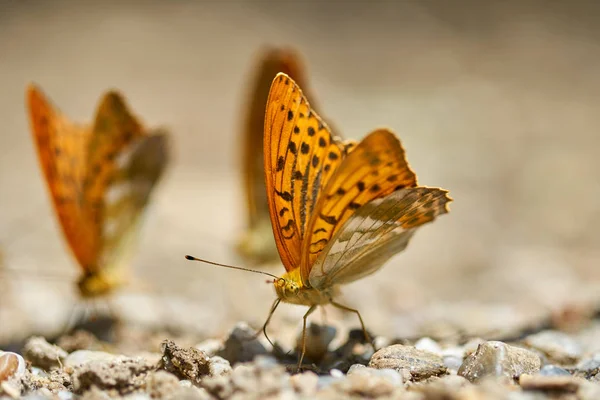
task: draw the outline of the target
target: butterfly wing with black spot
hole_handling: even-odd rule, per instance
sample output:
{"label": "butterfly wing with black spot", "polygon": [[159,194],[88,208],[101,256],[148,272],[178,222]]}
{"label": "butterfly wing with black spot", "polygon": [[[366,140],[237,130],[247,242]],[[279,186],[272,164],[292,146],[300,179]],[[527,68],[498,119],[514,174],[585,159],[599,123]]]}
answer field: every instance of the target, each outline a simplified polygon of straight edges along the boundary
{"label": "butterfly wing with black spot", "polygon": [[82,268],[93,265],[97,255],[94,235],[87,227],[87,221],[83,206],[83,185],[86,172],[87,149],[92,135],[91,128],[71,123],[59,110],[54,107],[37,86],[30,84],[27,89],[27,103],[33,136],[42,170],[51,195],[52,201],[64,235],[75,257]]}
{"label": "butterfly wing with black spot", "polygon": [[380,129],[371,133],[358,143],[344,159],[325,187],[310,223],[310,235],[303,243],[303,258],[301,266],[301,276],[307,281],[314,263],[321,253],[328,245],[336,233],[353,214],[362,206],[375,199],[383,197],[397,190],[416,186],[417,182],[416,176],[406,161],[404,150],[395,135],[387,129]]}
{"label": "butterfly wing with black spot", "polygon": [[405,248],[416,229],[423,224],[433,221],[438,215],[448,212],[447,203],[451,200],[444,189],[416,187],[397,190],[389,194],[366,203],[356,210],[321,251],[310,272],[309,281],[312,288],[323,289],[334,285],[352,282],[375,272],[390,258]]}
{"label": "butterfly wing with black spot", "polygon": [[267,104],[264,135],[265,173],[269,211],[275,239],[280,256],[287,272],[299,266],[302,258],[302,243],[305,237],[309,235],[309,223],[323,188],[335,172],[351,144],[345,144],[331,134],[330,129],[312,109],[297,84],[287,74],[279,73],[272,83]]}

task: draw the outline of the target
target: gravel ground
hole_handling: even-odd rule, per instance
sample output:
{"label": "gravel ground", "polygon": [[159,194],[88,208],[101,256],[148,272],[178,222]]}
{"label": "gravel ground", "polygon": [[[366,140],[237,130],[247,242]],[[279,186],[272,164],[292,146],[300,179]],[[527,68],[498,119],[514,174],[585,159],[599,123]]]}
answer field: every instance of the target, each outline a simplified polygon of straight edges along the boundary
{"label": "gravel ground", "polygon": [[[106,395],[155,398],[358,397],[451,399],[506,398],[598,398],[596,378],[599,289],[600,160],[597,156],[600,96],[599,5],[592,2],[510,2],[374,1],[367,6],[356,2],[162,1],[45,2],[0,0],[0,116],[2,121],[0,169],[0,349],[15,351],[30,362],[26,368],[17,356],[0,357],[0,387],[8,396],[29,391],[82,394],[83,398],[102,398]],[[317,331],[309,371],[294,376],[295,344],[304,307],[280,306],[268,331],[280,348],[273,350],[267,342],[240,340],[262,324],[275,294],[259,277],[186,262],[183,255],[192,254],[220,262],[247,265],[231,250],[245,223],[239,167],[241,115],[255,54],[264,44],[296,46],[305,57],[312,86],[322,110],[345,137],[360,138],[377,126],[389,126],[400,135],[421,184],[449,189],[453,199],[451,213],[419,231],[405,252],[375,275],[343,288],[344,304],[360,309],[379,353],[357,340],[355,317],[330,309],[312,319],[328,326]],[[60,236],[38,168],[23,107],[25,84],[33,79],[73,120],[89,121],[99,95],[112,86],[124,91],[134,111],[150,126],[165,125],[173,135],[173,162],[157,191],[143,231],[130,285],[96,307],[120,319],[116,331],[90,327],[97,339],[84,333],[69,341],[62,333],[79,302],[74,289],[78,271]],[[48,347],[32,335],[43,337],[60,348]],[[283,272],[281,265],[272,265],[270,271]]]}

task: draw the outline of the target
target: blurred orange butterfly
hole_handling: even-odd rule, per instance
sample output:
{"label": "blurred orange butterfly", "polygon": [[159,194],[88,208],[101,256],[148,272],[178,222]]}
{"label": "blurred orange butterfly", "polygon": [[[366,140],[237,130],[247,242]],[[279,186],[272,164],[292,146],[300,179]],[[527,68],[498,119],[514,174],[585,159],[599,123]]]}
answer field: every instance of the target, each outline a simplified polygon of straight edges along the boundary
{"label": "blurred orange butterfly", "polygon": [[279,73],[273,81],[268,98],[264,126],[264,164],[269,212],[277,249],[287,273],[273,281],[277,296],[262,331],[264,331],[273,313],[281,301],[310,307],[303,318],[302,352],[298,364],[300,368],[305,353],[306,329],[306,318],[320,305],[330,304],[341,309],[356,313],[367,337],[365,326],[359,312],[336,302],[339,285],[351,282],[373,273],[395,254],[403,250],[418,227],[434,220],[437,216],[448,212],[447,203],[451,201],[445,190],[418,186],[416,176],[407,163],[404,150],[396,136],[387,129],[376,129],[358,143],[344,142],[333,136],[328,126],[311,107],[297,84],[287,74]]}
{"label": "blurred orange butterfly", "polygon": [[128,263],[132,252],[136,231],[151,194],[167,163],[167,135],[161,131],[148,132],[129,111],[122,96],[114,91],[107,92],[101,99],[93,125],[78,125],[71,122],[49,102],[37,86],[30,84],[26,94],[32,131],[42,171],[49,189],[56,214],[67,242],[83,272],[77,284],[83,298],[97,297],[106,294],[123,283],[123,266]]}
{"label": "blurred orange butterfly", "polygon": [[246,107],[243,129],[243,152],[242,163],[247,209],[247,229],[238,242],[238,251],[244,256],[256,263],[266,263],[278,260],[277,249],[273,238],[267,201],[264,177],[263,137],[264,133],[264,120],[265,107],[273,77],[281,71],[296,80],[306,91],[307,83],[305,69],[300,56],[296,51],[286,48],[266,48],[261,52],[250,92],[249,103]]}

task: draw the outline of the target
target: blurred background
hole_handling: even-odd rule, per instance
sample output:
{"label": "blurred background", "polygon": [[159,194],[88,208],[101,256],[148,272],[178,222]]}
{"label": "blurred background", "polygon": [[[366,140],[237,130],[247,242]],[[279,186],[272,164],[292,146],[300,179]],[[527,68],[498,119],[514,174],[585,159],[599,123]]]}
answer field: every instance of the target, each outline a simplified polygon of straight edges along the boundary
{"label": "blurred background", "polygon": [[[287,2],[231,1],[105,1],[101,2],[0,0],[0,188],[0,249],[4,271],[0,277],[0,341],[33,333],[55,334],[64,325],[77,298],[74,284],[80,272],[60,233],[39,168],[24,107],[25,84],[36,81],[59,108],[75,121],[90,122],[101,93],[115,87],[125,94],[133,111],[149,126],[166,126],[172,133],[172,163],[156,191],[142,230],[131,283],[110,300],[125,319],[138,326],[178,328],[206,336],[220,335],[241,319],[257,326],[263,322],[275,293],[262,277],[184,261],[184,254],[245,266],[232,248],[245,224],[245,201],[241,184],[241,130],[258,55],[264,45],[292,46],[302,53],[319,107],[345,137],[360,138],[376,127],[388,126],[398,133],[422,185],[447,188],[454,199],[450,214],[419,230],[406,251],[375,275],[344,288],[344,303],[360,309],[370,330],[392,336],[413,335],[442,326],[477,332],[518,327],[569,307],[592,307],[600,296],[600,160],[599,156],[600,96],[600,3],[547,1],[507,2],[456,1]],[[273,321],[273,335],[284,326],[298,327],[304,307],[281,306]],[[340,317],[332,308],[327,317],[336,321]],[[358,326],[352,314],[344,326]],[[283,274],[282,265],[271,270]]]}

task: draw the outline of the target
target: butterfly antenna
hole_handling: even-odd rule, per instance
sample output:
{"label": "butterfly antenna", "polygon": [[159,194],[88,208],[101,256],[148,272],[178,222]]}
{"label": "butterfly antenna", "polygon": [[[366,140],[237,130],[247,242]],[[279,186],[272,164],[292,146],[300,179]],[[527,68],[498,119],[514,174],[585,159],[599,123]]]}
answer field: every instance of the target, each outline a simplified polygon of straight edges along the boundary
{"label": "butterfly antenna", "polygon": [[186,255],[185,258],[188,260],[197,261],[213,265],[222,267],[250,272],[262,274],[269,276],[277,280],[281,279],[281,278],[273,274],[268,273],[263,271],[229,265],[219,263],[194,257],[190,255]]}

